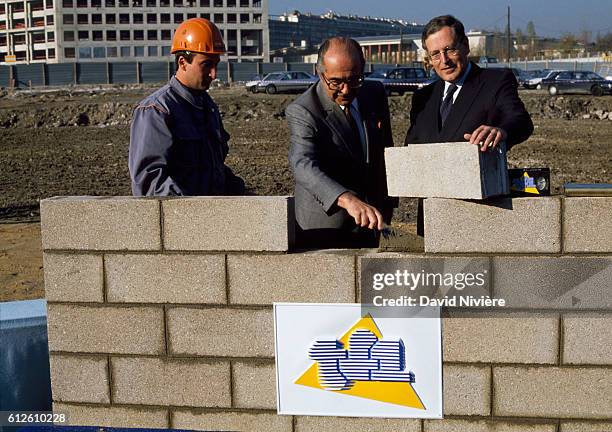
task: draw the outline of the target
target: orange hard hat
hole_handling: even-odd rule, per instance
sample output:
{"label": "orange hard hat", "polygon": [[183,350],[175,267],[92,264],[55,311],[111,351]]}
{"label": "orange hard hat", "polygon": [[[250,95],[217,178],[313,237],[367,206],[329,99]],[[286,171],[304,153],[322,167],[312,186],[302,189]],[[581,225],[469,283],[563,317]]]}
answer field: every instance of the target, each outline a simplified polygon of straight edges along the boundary
{"label": "orange hard hat", "polygon": [[186,51],[205,54],[214,54],[221,55],[226,52],[224,42],[220,31],[215,24],[204,18],[191,18],[180,24],[176,30],[172,43],[171,52]]}

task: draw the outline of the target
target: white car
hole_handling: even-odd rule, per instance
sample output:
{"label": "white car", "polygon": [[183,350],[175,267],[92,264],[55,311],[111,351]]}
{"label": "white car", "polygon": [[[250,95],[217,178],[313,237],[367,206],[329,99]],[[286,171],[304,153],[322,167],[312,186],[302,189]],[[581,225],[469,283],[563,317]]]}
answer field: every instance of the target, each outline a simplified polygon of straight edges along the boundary
{"label": "white car", "polygon": [[563,70],[550,70],[543,76],[534,78],[527,80],[524,86],[527,88],[541,90],[541,84],[542,80],[548,78],[554,74]]}

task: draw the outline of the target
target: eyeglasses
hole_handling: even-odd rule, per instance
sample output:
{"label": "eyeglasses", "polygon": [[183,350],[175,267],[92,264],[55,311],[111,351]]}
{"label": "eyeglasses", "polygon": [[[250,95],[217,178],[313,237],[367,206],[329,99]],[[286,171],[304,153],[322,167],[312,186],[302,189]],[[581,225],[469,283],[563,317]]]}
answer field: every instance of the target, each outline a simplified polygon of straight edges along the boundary
{"label": "eyeglasses", "polygon": [[458,56],[460,51],[460,47],[447,47],[440,51],[434,51],[428,54],[428,55],[432,62],[439,62],[441,59],[441,55],[443,54],[447,57],[456,57]]}
{"label": "eyeglasses", "polygon": [[322,77],[327,86],[332,90],[341,90],[345,84],[348,88],[353,89],[360,88],[363,84],[364,80],[364,76],[362,75],[351,77],[346,80],[335,79],[333,78],[329,80],[326,78],[324,74],[321,74]]}

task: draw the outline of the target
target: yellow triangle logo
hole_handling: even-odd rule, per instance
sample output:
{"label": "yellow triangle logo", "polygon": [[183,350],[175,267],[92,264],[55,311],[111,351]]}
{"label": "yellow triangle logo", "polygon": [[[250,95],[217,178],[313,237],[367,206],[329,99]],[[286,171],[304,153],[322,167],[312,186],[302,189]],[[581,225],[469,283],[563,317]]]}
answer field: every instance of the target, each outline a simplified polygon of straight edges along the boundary
{"label": "yellow triangle logo", "polygon": [[[425,408],[420,398],[410,383],[406,382],[388,382],[366,381],[356,381],[354,385],[348,390],[335,391],[335,393],[369,399],[403,406],[425,410]],[[372,332],[380,339],[382,339],[382,334],[378,328],[372,317],[369,314],[362,318],[345,333],[340,339],[345,347],[349,346],[349,336],[357,329],[366,329]],[[314,362],[295,382],[295,384],[301,385],[327,391],[320,385],[318,377],[318,363]]]}

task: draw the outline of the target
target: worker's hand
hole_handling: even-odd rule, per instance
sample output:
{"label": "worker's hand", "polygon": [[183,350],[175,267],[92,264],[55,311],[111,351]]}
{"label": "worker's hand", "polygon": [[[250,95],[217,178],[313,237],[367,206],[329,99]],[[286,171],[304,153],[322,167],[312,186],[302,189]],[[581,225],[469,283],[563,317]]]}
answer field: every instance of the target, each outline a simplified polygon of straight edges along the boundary
{"label": "worker's hand", "polygon": [[506,140],[507,134],[505,130],[501,128],[492,126],[481,125],[471,134],[464,134],[464,138],[473,144],[479,145],[481,151],[485,151],[489,148],[495,148],[502,141]]}
{"label": "worker's hand", "polygon": [[350,192],[346,192],[339,196],[337,202],[338,206],[346,209],[349,215],[354,218],[355,222],[358,226],[374,229],[382,230],[384,226],[383,218],[380,212],[374,207],[369,205],[361,200],[352,193]]}

